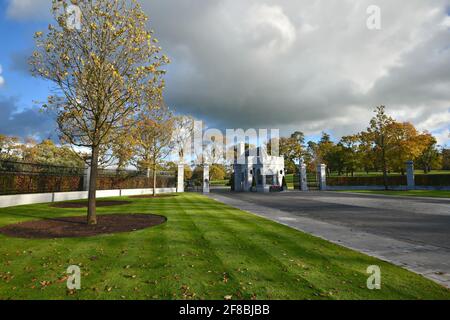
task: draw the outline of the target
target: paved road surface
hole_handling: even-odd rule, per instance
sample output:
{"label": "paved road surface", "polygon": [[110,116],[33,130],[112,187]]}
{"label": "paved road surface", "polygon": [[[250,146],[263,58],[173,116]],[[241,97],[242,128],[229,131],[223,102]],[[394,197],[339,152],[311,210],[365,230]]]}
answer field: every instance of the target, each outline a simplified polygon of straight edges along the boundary
{"label": "paved road surface", "polygon": [[331,241],[392,262],[424,275],[438,282],[450,287],[450,199],[431,199],[350,194],[330,192],[289,192],[276,194],[232,193],[221,190],[213,190],[211,197],[235,207],[249,211],[300,230],[319,236]]}

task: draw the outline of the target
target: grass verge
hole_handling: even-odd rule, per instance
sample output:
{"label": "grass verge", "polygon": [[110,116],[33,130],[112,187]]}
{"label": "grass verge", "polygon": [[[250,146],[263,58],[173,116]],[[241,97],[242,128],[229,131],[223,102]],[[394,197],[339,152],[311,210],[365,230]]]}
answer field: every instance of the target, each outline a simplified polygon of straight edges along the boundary
{"label": "grass verge", "polygon": [[384,191],[362,190],[352,190],[350,191],[344,191],[347,192],[355,193],[370,194],[376,194],[394,196],[400,196],[421,197],[444,198],[450,198],[450,191],[436,191],[422,190],[400,191]]}
{"label": "grass verge", "polygon": [[[152,213],[167,216],[167,224],[136,232],[87,238],[47,240],[29,240],[10,238],[0,235],[0,299],[222,299],[229,295],[234,299],[450,299],[450,291],[420,276],[385,262],[367,256],[230,207],[197,194],[184,194],[173,198],[135,199],[126,198],[133,203],[123,206],[98,208],[98,214]],[[86,209],[64,209],[52,208],[47,204],[0,209],[0,226],[24,221],[65,216],[84,215]],[[74,292],[66,290],[66,268],[71,265],[79,265],[82,271],[81,290]],[[366,288],[367,277],[366,270],[369,265],[379,265],[382,272],[382,289],[371,291]]]}

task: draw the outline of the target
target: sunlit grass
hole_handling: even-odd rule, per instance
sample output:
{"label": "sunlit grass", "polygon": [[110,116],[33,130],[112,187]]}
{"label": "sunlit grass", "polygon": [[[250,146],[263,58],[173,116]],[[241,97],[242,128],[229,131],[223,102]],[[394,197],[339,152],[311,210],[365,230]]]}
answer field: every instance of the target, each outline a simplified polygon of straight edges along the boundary
{"label": "sunlit grass", "polygon": [[[232,208],[197,194],[185,194],[172,198],[144,199],[129,199],[134,202],[129,205],[97,209],[100,214],[123,213],[150,213],[164,215],[169,219],[166,224],[136,232],[77,239],[39,240],[26,240],[0,236],[0,299],[221,299],[229,295],[237,299],[450,299],[450,291],[422,277],[390,264],[338,246],[287,227]],[[0,226],[29,220],[86,214],[84,209],[56,209],[43,204],[19,207],[0,209]],[[75,293],[66,291],[65,272],[69,265],[80,265],[82,272],[82,289]],[[369,265],[379,265],[382,271],[382,289],[373,291],[366,289],[367,276],[366,270]]]}

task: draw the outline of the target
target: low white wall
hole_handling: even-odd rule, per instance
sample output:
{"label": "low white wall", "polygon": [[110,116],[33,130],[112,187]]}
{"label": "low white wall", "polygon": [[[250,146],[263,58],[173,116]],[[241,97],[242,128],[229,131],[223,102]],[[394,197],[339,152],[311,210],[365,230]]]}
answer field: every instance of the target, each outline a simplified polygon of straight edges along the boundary
{"label": "low white wall", "polygon": [[[83,191],[81,192],[50,193],[40,194],[30,194],[14,195],[0,196],[0,208],[33,204],[57,202],[66,201],[88,199],[88,191]],[[124,189],[122,190],[101,190],[97,191],[97,198],[115,197],[138,195],[152,194],[154,189]],[[172,193],[177,193],[177,188],[159,188],[155,190],[157,194]]]}
{"label": "low white wall", "polygon": [[[330,191],[342,191],[363,190],[384,191],[386,187],[382,186],[327,186],[327,190]],[[408,187],[406,186],[389,186],[389,190],[399,191],[416,190],[442,191],[449,191],[450,187],[427,186],[416,186],[412,189],[408,189]]]}

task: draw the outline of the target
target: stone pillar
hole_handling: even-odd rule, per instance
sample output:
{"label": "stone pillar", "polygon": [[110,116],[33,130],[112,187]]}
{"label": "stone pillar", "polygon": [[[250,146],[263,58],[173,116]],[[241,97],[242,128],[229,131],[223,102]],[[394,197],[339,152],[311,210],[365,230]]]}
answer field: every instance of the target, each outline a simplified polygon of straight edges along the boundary
{"label": "stone pillar", "polygon": [[407,181],[407,189],[409,190],[413,190],[415,189],[415,185],[414,166],[414,162],[412,161],[407,161],[406,163]]}
{"label": "stone pillar", "polygon": [[246,162],[246,158],[245,143],[239,143],[236,148],[237,158],[236,157],[237,164],[242,165],[244,165]]}
{"label": "stone pillar", "polygon": [[318,166],[317,170],[318,170],[319,188],[321,191],[325,191],[327,190],[326,179],[326,172],[327,166],[324,164],[322,164]]}
{"label": "stone pillar", "polygon": [[246,192],[247,192],[251,191],[253,179],[253,171],[252,167],[247,167],[246,170],[246,176],[245,187],[244,187]]}
{"label": "stone pillar", "polygon": [[177,193],[183,193],[184,191],[184,164],[180,164],[179,166],[178,164],[177,181]]}
{"label": "stone pillar", "polygon": [[210,175],[209,171],[210,167],[209,164],[204,164],[203,169],[203,193],[210,193]]}
{"label": "stone pillar", "polygon": [[263,191],[264,193],[269,192],[270,192],[270,186],[267,186],[266,175],[263,175]]}
{"label": "stone pillar", "polygon": [[234,167],[234,191],[237,192],[241,192],[241,167],[239,164],[235,164]]}
{"label": "stone pillar", "polygon": [[90,167],[87,163],[85,166],[83,180],[83,191],[89,191],[90,179],[90,174],[91,172]]}
{"label": "stone pillar", "polygon": [[299,166],[299,182],[300,190],[303,191],[308,191],[307,176],[307,169],[306,164],[302,163]]}

